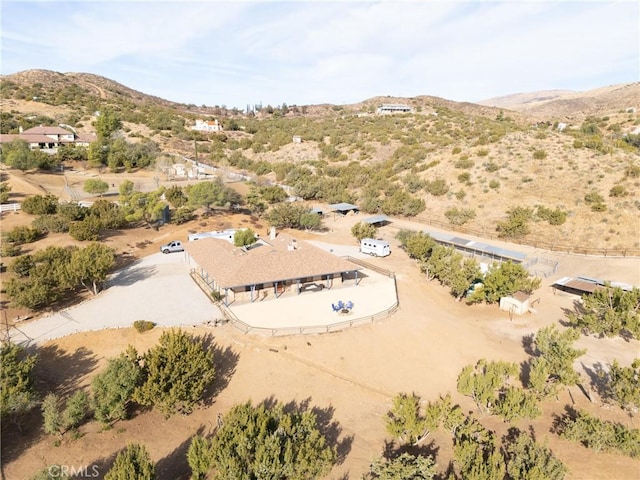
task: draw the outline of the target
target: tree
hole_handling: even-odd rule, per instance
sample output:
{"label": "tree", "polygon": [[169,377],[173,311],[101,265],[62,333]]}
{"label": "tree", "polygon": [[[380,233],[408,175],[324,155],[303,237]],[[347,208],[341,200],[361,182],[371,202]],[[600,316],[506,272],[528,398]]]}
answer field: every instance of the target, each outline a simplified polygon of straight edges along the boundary
{"label": "tree", "polygon": [[90,292],[97,296],[100,286],[106,279],[108,273],[113,267],[115,263],[115,250],[105,245],[98,243],[92,243],[85,248],[74,250],[71,256],[69,267],[70,274],[76,284],[81,284]]}
{"label": "tree", "polygon": [[44,195],[33,195],[25,198],[21,205],[21,209],[26,213],[33,215],[56,214],[59,204],[58,198],[50,194]]}
{"label": "tree", "polygon": [[242,247],[249,246],[255,243],[257,239],[254,231],[249,228],[244,229],[240,229],[235,232],[234,237],[234,245],[237,247]]}
{"label": "tree", "polygon": [[87,416],[89,409],[89,398],[86,392],[80,390],[73,394],[66,403],[66,407],[63,409],[63,401],[59,396],[53,393],[48,394],[42,402],[43,426],[45,433],[53,435],[62,435],[70,429],[75,429]]}
{"label": "tree", "polygon": [[9,342],[3,342],[0,346],[0,388],[0,416],[4,418],[5,416],[24,413],[30,410],[35,406],[37,396],[33,382],[33,369],[37,361],[37,355],[26,355],[23,347]]}
{"label": "tree", "polygon": [[213,463],[215,467],[215,478],[219,480],[228,480],[262,478],[285,478],[291,480],[301,480],[315,478],[327,474],[337,459],[335,447],[329,446],[326,439],[318,429],[316,415],[310,410],[285,412],[282,404],[278,402],[271,406],[261,405],[254,407],[250,402],[233,407],[223,420],[223,425],[212,439]]}
{"label": "tree", "polygon": [[636,412],[640,407],[640,358],[636,358],[629,367],[621,367],[616,360],[610,365],[606,383],[607,396],[618,404],[625,410],[629,412]]}
{"label": "tree", "polygon": [[386,422],[387,432],[404,443],[417,444],[429,434],[429,426],[427,426],[425,418],[420,413],[420,398],[416,395],[399,394],[393,398],[393,407],[387,416]]}
{"label": "tree", "polygon": [[30,150],[29,145],[25,140],[17,139],[10,142],[3,144],[1,150],[1,161],[9,167],[21,170],[28,170],[37,167],[38,163],[32,151]]}
{"label": "tree", "polygon": [[500,361],[495,361],[489,362],[484,359],[480,359],[475,366],[465,366],[458,378],[457,385],[458,391],[464,395],[470,396],[476,403],[480,411],[484,413],[485,408],[492,409],[497,400],[497,396],[499,391],[505,388],[510,377],[518,372],[518,368],[516,364]]}
{"label": "tree", "polygon": [[109,190],[109,184],[103,180],[97,179],[87,179],[84,183],[83,190],[90,194],[96,194],[101,196]]}
{"label": "tree", "polygon": [[88,216],[80,221],[74,221],[69,224],[69,235],[74,239],[80,241],[90,241],[95,242],[99,240],[102,225],[99,219],[94,216]]}
{"label": "tree", "polygon": [[208,181],[199,183],[189,187],[187,192],[189,205],[195,208],[203,207],[208,211],[212,205],[223,206],[231,201],[232,196],[228,190],[223,184],[221,178],[216,178],[216,181]]}
{"label": "tree", "polygon": [[461,478],[468,480],[502,480],[506,472],[506,466],[503,458],[496,446],[495,434],[483,427],[476,419],[468,417],[466,421],[456,430],[454,440],[454,460],[460,470]]}
{"label": "tree", "polygon": [[533,209],[526,207],[514,207],[507,211],[509,217],[504,221],[498,222],[496,229],[498,232],[498,236],[502,238],[519,238],[525,236],[529,233],[529,228],[528,223],[533,216]]}
{"label": "tree", "polygon": [[138,356],[135,348],[129,346],[126,353],[122,353],[119,357],[109,359],[105,370],[94,377],[92,383],[93,403],[95,416],[98,421],[107,425],[127,417],[127,406],[131,400],[136,387],[140,384],[142,377],[142,371],[138,361]]}
{"label": "tree", "polygon": [[371,465],[369,474],[362,478],[364,480],[432,480],[437,475],[436,466],[431,456],[413,455],[409,453],[404,453],[393,459],[377,459]]}
{"label": "tree", "polygon": [[97,199],[89,208],[89,214],[99,220],[102,228],[105,229],[117,229],[125,227],[127,223],[123,209],[116,203],[103,199]]}
{"label": "tree", "polygon": [[[532,370],[536,369],[536,374],[530,378],[530,387],[539,394],[543,395],[551,391],[545,385],[549,383],[555,384],[557,383],[569,386],[578,383],[579,376],[573,367],[573,363],[576,359],[584,354],[586,350],[578,350],[573,348],[573,344],[579,337],[579,333],[571,328],[563,331],[558,330],[555,324],[539,329],[534,339],[536,357],[532,363]],[[547,378],[540,374],[539,370],[548,372]]]}
{"label": "tree", "polygon": [[[133,192],[127,197],[123,207],[126,221],[133,223],[143,221],[148,227],[159,230],[155,222],[162,218],[162,214],[167,204],[161,199],[162,189],[147,193],[139,192]],[[124,183],[120,188],[123,188]]]}
{"label": "tree", "polygon": [[213,354],[205,346],[202,340],[192,336],[179,329],[162,333],[159,344],[149,350],[143,357],[142,375],[144,379],[142,384],[135,391],[133,397],[138,404],[156,407],[167,416],[179,411],[189,413],[201,398],[205,390],[212,382],[214,378],[214,371]]}
{"label": "tree", "polygon": [[140,444],[131,444],[118,454],[112,467],[106,474],[104,480],[153,480],[155,477],[155,467],[146,448]]}
{"label": "tree", "polygon": [[506,461],[506,469],[510,478],[514,480],[560,480],[564,479],[567,472],[566,466],[558,459],[554,456],[552,451],[545,445],[540,445],[528,434],[520,431],[516,429],[512,429],[509,436],[503,440],[503,449],[505,453]]}
{"label": "tree", "polygon": [[628,335],[640,339],[640,288],[634,288],[630,291],[626,291],[619,287],[612,287],[606,284],[605,287],[596,289],[592,294],[583,295],[581,305],[577,307],[575,312],[570,313],[568,317],[572,326],[587,332],[593,332],[603,336],[612,337],[618,335]]}
{"label": "tree", "polygon": [[306,206],[291,203],[281,203],[273,206],[268,213],[267,218],[272,226],[284,228],[306,228],[308,224],[303,226],[303,222],[311,221],[313,216],[316,222],[321,222],[319,215],[309,212]]}
{"label": "tree", "polygon": [[437,244],[431,236],[423,232],[419,232],[403,231],[407,233],[400,232],[397,236],[409,257],[421,261],[425,261],[430,256],[433,249]]}
{"label": "tree", "polygon": [[363,238],[375,238],[377,233],[377,229],[375,225],[367,223],[362,222],[358,222],[351,227],[351,232],[354,237],[359,244]]}
{"label": "tree", "polygon": [[500,298],[511,295],[519,291],[527,293],[531,293],[540,286],[541,282],[539,278],[531,277],[529,273],[522,265],[508,261],[500,263],[495,262],[490,267],[488,272],[484,275],[482,288],[475,290],[468,300],[469,304],[484,301],[488,303],[494,303],[499,302]]}
{"label": "tree", "polygon": [[184,206],[187,202],[187,198],[182,188],[176,185],[169,187],[165,192],[165,198],[173,208],[177,209]]}
{"label": "tree", "polygon": [[108,142],[116,131],[122,127],[121,121],[116,112],[111,107],[103,107],[100,111],[94,125],[99,142]]}
{"label": "tree", "polygon": [[209,440],[199,435],[195,435],[190,444],[187,454],[187,460],[192,472],[191,479],[194,480],[199,480],[204,479],[206,475],[213,467],[213,459],[212,442]]}
{"label": "tree", "polygon": [[321,216],[315,213],[307,211],[301,214],[299,220],[300,228],[307,230],[315,230],[319,229],[322,225],[322,220]]}
{"label": "tree", "polygon": [[520,388],[512,386],[507,386],[500,394],[493,408],[493,413],[502,416],[505,420],[510,422],[522,418],[527,418],[532,419],[541,416],[542,412],[534,395]]}
{"label": "tree", "polygon": [[1,182],[0,185],[0,203],[4,203],[8,202],[10,195],[11,190],[11,186],[6,182]]}
{"label": "tree", "polygon": [[286,200],[288,196],[287,192],[279,185],[274,185],[272,186],[264,186],[260,188],[260,193],[264,200],[270,204],[280,203]]}

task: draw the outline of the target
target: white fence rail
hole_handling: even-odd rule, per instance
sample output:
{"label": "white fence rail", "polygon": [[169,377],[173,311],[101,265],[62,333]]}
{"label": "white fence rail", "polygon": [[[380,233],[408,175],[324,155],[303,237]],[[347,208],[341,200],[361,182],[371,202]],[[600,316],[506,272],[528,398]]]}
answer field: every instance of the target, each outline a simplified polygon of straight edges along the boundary
{"label": "white fence rail", "polygon": [[7,204],[0,204],[0,211],[1,213],[10,212],[15,212],[21,209],[21,205],[18,203],[9,203]]}

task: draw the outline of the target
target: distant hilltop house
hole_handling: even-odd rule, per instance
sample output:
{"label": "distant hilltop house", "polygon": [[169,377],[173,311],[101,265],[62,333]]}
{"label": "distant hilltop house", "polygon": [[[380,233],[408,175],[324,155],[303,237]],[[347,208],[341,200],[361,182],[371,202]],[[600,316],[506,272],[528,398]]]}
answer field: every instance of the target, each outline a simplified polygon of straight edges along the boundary
{"label": "distant hilltop house", "polygon": [[413,110],[411,106],[404,104],[381,104],[377,109],[377,114],[401,113],[409,113]]}
{"label": "distant hilltop house", "polygon": [[31,150],[39,150],[49,154],[56,154],[58,148],[65,145],[88,147],[90,143],[96,140],[96,136],[92,134],[78,134],[58,126],[44,126],[40,125],[23,131],[21,126],[19,134],[0,134],[0,145],[14,141],[19,139],[27,142]]}
{"label": "distant hilltop house", "polygon": [[195,125],[191,127],[193,131],[194,130],[204,132],[219,132],[223,130],[223,126],[220,124],[216,118],[214,121],[197,119]]}

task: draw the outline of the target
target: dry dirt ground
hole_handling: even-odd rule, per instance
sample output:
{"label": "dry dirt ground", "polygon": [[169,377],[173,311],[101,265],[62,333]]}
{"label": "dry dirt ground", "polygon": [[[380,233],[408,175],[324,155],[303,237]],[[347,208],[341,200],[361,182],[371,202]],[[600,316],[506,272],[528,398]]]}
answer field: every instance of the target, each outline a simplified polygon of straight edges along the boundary
{"label": "dry dirt ground", "polygon": [[[574,297],[554,295],[548,284],[560,275],[583,274],[639,284],[638,259],[600,259],[563,255],[557,276],[543,281],[536,313],[512,319],[494,306],[468,307],[452,300],[447,291],[434,282],[427,284],[416,266],[393,242],[394,252],[389,258],[373,260],[397,273],[400,308],[395,315],[377,323],[330,334],[299,337],[260,337],[243,335],[230,326],[192,328],[191,333],[210,336],[217,346],[218,381],[203,406],[187,417],[178,415],[168,419],[153,411],[135,411],[130,419],[102,432],[94,421],[80,427],[80,439],[67,434],[56,447],[56,439],[42,434],[39,414],[30,415],[19,427],[13,424],[2,424],[2,472],[8,480],[27,478],[53,463],[77,466],[96,465],[103,474],[110,466],[116,453],[129,442],[144,442],[157,464],[158,479],[189,478],[185,455],[191,437],[197,432],[211,433],[218,413],[224,414],[233,405],[250,399],[255,403],[274,397],[284,402],[307,401],[320,409],[322,420],[338,422],[339,429],[332,429],[343,459],[326,478],[358,480],[373,458],[381,456],[388,438],[383,422],[395,393],[413,391],[428,401],[450,392],[465,411],[476,411],[471,400],[456,393],[456,378],[463,367],[482,358],[522,362],[529,358],[523,347],[523,337],[541,327],[563,319],[563,309],[571,309]],[[162,331],[158,329],[139,335],[133,328],[80,334],[44,344],[37,370],[39,390],[53,389],[62,395],[88,386],[92,377],[104,367],[107,358],[116,356],[132,343],[140,352],[154,345]],[[544,416],[531,424],[538,440],[546,442],[570,470],[569,479],[638,479],[640,468],[638,462],[620,455],[594,452],[549,433],[555,415],[561,414],[568,403],[639,429],[640,419],[627,417],[618,409],[602,406],[598,398],[593,405],[575,386],[542,405]],[[157,251],[157,245],[171,238],[185,238],[188,231],[251,225],[259,231],[267,226],[240,215],[216,216],[182,227],[167,226],[159,231],[135,230],[105,239],[107,243],[136,257]],[[587,370],[616,358],[626,366],[640,353],[640,343],[613,339],[582,338],[579,343],[589,351],[577,364],[588,385]],[[345,217],[338,220],[326,219],[328,231],[321,235],[296,233],[297,237],[341,244],[352,244],[349,228],[359,217]],[[452,443],[447,433],[435,432],[423,444],[420,451],[433,453],[442,472],[446,470],[452,456]],[[480,416],[482,422],[502,435],[510,427],[496,417]],[[2,229],[31,220],[24,213],[5,215]],[[15,194],[34,193],[32,177],[25,185],[11,176]],[[382,228],[380,235],[392,241],[398,224]],[[51,237],[41,245],[60,243],[63,237]],[[527,429],[527,421],[515,425]]]}

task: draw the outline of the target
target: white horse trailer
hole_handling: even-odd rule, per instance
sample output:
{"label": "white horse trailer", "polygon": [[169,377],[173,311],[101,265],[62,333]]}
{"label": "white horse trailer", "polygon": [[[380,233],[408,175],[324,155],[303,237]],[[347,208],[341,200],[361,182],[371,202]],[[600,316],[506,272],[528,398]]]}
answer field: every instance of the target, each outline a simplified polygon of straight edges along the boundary
{"label": "white horse trailer", "polygon": [[374,256],[383,257],[390,255],[390,244],[383,240],[378,240],[370,238],[363,238],[360,243],[360,252],[366,254]]}

